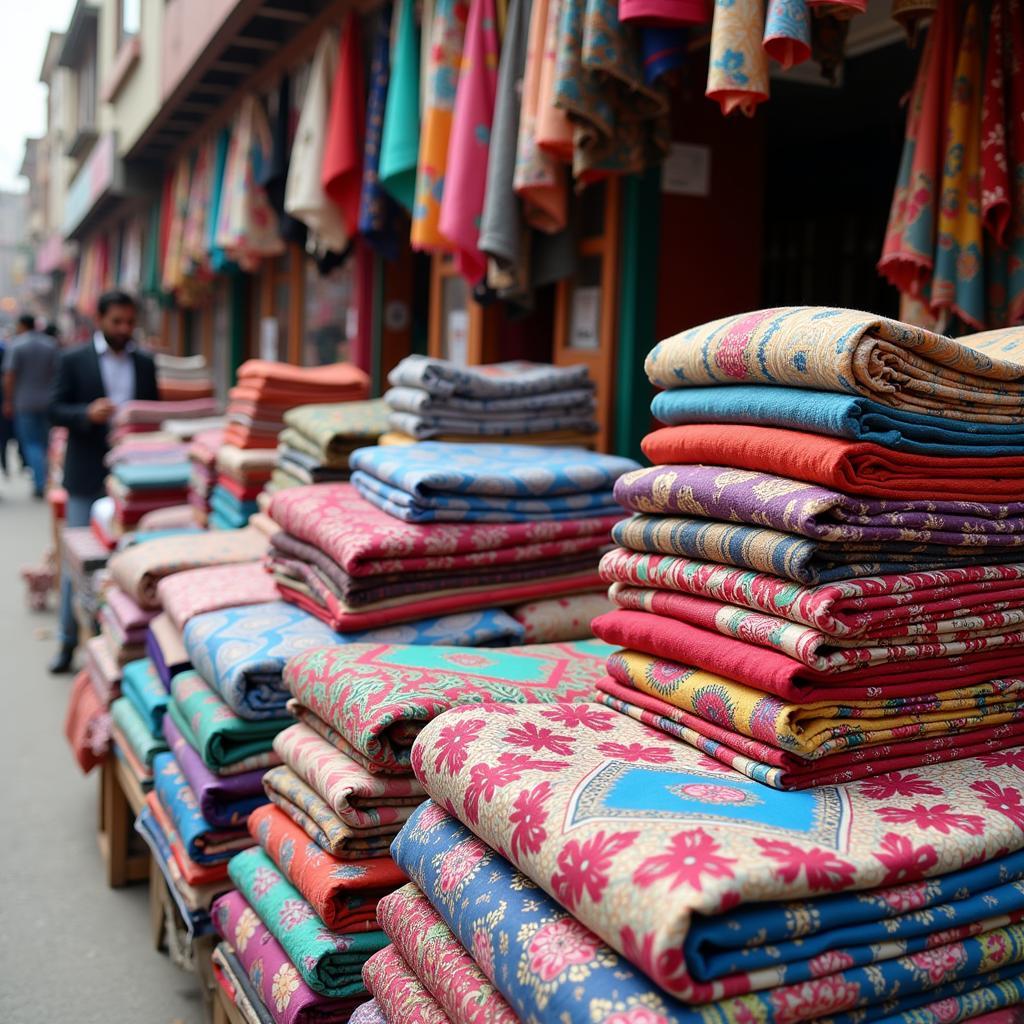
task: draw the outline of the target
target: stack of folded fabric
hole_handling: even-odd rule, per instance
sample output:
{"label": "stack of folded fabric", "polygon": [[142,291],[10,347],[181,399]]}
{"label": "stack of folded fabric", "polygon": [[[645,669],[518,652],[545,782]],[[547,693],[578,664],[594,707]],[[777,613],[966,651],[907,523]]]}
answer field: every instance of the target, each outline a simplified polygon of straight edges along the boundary
{"label": "stack of folded fabric", "polygon": [[111,530],[115,539],[136,526],[145,514],[161,509],[184,505],[187,501],[191,469],[183,447],[179,445],[182,454],[178,461],[152,461],[142,458],[138,461],[120,461],[115,463],[107,480],[107,492],[114,504]]}
{"label": "stack of folded fabric", "polygon": [[168,750],[163,731],[163,720],[169,697],[150,659],[144,658],[125,665],[121,683],[121,696],[111,703],[111,736],[114,752],[127,766],[144,790],[152,787],[155,756]]}
{"label": "stack of folded fabric", "polygon": [[370,382],[368,376],[354,365],[343,363],[311,368],[301,368],[281,363],[250,359],[239,367],[236,386],[229,393],[225,442],[244,449],[258,448],[276,449],[285,411],[300,405],[365,399],[368,395]]}
{"label": "stack of folded fabric", "polygon": [[141,608],[133,599],[118,587],[110,586],[105,591],[98,617],[102,637],[106,642],[111,655],[120,666],[143,657],[146,651],[146,635],[149,624],[156,614],[154,610]]}
{"label": "stack of folded fabric", "polygon": [[964,1020],[1024,1001],[1024,861],[1019,750],[848,785],[794,793],[765,788],[649,727],[592,704],[509,707],[501,716],[468,706],[448,711],[422,729],[411,755],[417,777],[432,798],[409,819],[391,851],[413,883],[380,904],[379,918],[392,943],[389,973],[367,964],[368,985],[390,1023],[404,1019],[401,1004],[388,1004],[400,976],[426,992],[454,1022],[487,1019],[719,1023],[723,1021],[825,1021],[939,1024]]}
{"label": "stack of folded fabric", "polygon": [[209,498],[210,509],[209,524],[212,528],[227,529],[237,529],[246,525],[250,517],[258,511],[257,498],[269,481],[277,461],[276,451],[263,449],[245,450],[230,444],[224,444],[216,454],[216,464],[217,479]]}
{"label": "stack of folded fabric", "polygon": [[308,610],[342,633],[420,620],[428,616],[515,605],[533,599],[592,592],[601,587],[597,566],[600,553],[608,546],[611,527],[620,519],[621,512],[589,517],[585,511],[573,518],[514,522],[405,523],[367,502],[352,484],[325,484],[287,489],[273,494],[269,514],[282,530],[273,537],[269,562],[284,598]]}
{"label": "stack of folded fabric", "polygon": [[349,456],[357,448],[376,443],[388,429],[388,406],[382,399],[331,404],[299,406],[284,413],[285,428],[279,436],[276,465],[272,479],[272,490],[317,483],[345,481],[349,476]]}
{"label": "stack of folded fabric", "polygon": [[84,621],[93,622],[97,619],[101,597],[99,579],[110,557],[110,550],[90,527],[64,528],[61,534],[61,572],[68,574],[72,582],[74,597],[80,616]]}
{"label": "stack of folded fabric", "polygon": [[194,511],[198,522],[205,525],[210,513],[210,500],[217,481],[216,461],[218,452],[223,444],[224,434],[223,428],[215,428],[202,431],[193,436],[188,448],[188,456],[191,469],[187,500]]}
{"label": "stack of folded fabric", "polygon": [[782,789],[823,785],[1001,750],[1024,741],[1024,501],[1024,440],[1008,420],[1024,421],[1024,364],[1009,362],[1015,347],[1024,353],[1024,330],[950,341],[907,326],[843,310],[790,309],[751,314],[695,329],[658,345],[646,365],[653,383],[672,388],[656,398],[654,412],[671,425],[647,436],[643,449],[656,466],[621,477],[615,495],[634,515],[612,531],[619,547],[604,558],[601,569],[618,609],[593,622],[595,634],[623,649],[611,657],[599,699],[610,707],[679,737],[750,777]]}
{"label": "stack of folded fabric", "polygon": [[226,425],[226,419],[223,414],[186,420],[165,420],[161,425],[161,432],[185,443],[190,442],[199,435],[211,431],[223,431]]}
{"label": "stack of folded fabric", "polygon": [[214,394],[214,388],[205,359],[202,355],[182,356],[175,356],[163,353],[155,353],[157,380],[160,399],[165,402],[177,402],[189,400],[212,398]]}
{"label": "stack of folded fabric", "polygon": [[389,423],[395,436],[391,441],[435,439],[454,441],[473,441],[492,437],[534,444],[591,445],[596,431],[594,386],[584,366],[561,367],[519,361],[464,368],[448,361],[414,354],[403,359],[389,374],[390,388],[384,396],[390,410]]}
{"label": "stack of folded fabric", "polygon": [[130,435],[115,443],[104,458],[105,464],[111,468],[119,464],[160,463],[179,463],[187,459],[187,449],[183,441],[175,435],[161,430],[154,432]]}
{"label": "stack of folded fabric", "polygon": [[65,734],[75,758],[84,773],[88,773],[110,754],[111,724],[110,708],[121,694],[122,669],[104,636],[93,636],[84,643],[84,670],[78,674],[71,690],[65,718]]}
{"label": "stack of folded fabric", "polygon": [[180,631],[166,612],[160,612],[149,624],[146,636],[146,653],[165,689],[170,692],[173,677],[181,672],[188,670],[191,666]]}
{"label": "stack of folded fabric", "polygon": [[132,400],[118,407],[112,420],[111,443],[115,444],[129,436],[159,431],[166,420],[178,420],[202,419],[217,415],[218,410],[216,401],[211,397],[198,397],[175,401],[164,401]]}

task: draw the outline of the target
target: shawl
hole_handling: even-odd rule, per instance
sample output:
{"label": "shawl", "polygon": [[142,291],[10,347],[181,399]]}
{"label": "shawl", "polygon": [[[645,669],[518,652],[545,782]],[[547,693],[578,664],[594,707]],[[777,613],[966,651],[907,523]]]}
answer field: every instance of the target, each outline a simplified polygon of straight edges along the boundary
{"label": "shawl", "polygon": [[192,617],[226,608],[274,602],[278,597],[272,576],[257,562],[220,566],[212,566],[181,572],[160,581],[157,588],[157,595],[164,610],[178,630],[183,630]]}
{"label": "shawl", "polygon": [[227,870],[225,861],[210,865],[198,864],[190,858],[182,845],[181,839],[175,830],[174,823],[155,792],[151,792],[146,795],[146,809],[152,818],[153,827],[150,831],[158,834],[170,848],[171,856],[181,876],[188,885],[196,887],[223,883],[227,878]]}
{"label": "shawl", "polygon": [[511,419],[521,417],[527,422],[539,413],[550,414],[554,412],[576,411],[592,413],[596,407],[593,386],[584,386],[570,390],[561,389],[509,397],[478,398],[455,395],[436,395],[419,387],[397,386],[389,389],[385,394],[384,399],[389,409],[429,418],[436,415],[446,415],[468,420]]}
{"label": "shawl", "polygon": [[222,942],[216,945],[210,955],[211,971],[216,982],[246,1024],[276,1024],[273,1017],[229,945]]}
{"label": "shawl", "polygon": [[1024,415],[1024,328],[1008,328],[952,340],[925,329],[860,312],[827,307],[785,307],[732,316],[691,329],[659,343],[648,356],[644,367],[651,382],[664,388],[714,384],[757,383],[859,394],[896,408],[943,415],[954,420],[1006,423],[1020,422]]}
{"label": "shawl", "polygon": [[414,2],[410,0],[396,0],[393,18],[396,29],[382,131],[378,174],[381,188],[410,213],[414,206],[416,187],[416,173],[420,140],[420,42]]}

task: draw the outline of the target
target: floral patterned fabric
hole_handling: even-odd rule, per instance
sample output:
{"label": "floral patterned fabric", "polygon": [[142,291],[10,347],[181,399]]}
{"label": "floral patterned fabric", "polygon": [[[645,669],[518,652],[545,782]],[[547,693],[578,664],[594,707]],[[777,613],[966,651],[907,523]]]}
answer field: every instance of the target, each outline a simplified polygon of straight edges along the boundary
{"label": "floral patterned fabric", "polygon": [[310,904],[327,927],[335,931],[374,930],[376,922],[376,903],[379,898],[404,883],[406,877],[388,856],[352,861],[340,860],[309,839],[305,832],[276,806],[261,807],[250,815],[248,825],[250,832],[263,849]]}
{"label": "floral patterned fabric", "polygon": [[347,464],[347,453],[358,443],[372,443],[387,430],[387,406],[383,399],[298,406],[284,412],[284,423],[313,444],[323,464],[330,466],[343,466]]}
{"label": "floral patterned fabric", "polygon": [[363,972],[366,985],[380,1007],[388,1024],[446,1024],[448,1019],[443,1011],[398,952],[394,946],[387,946],[368,960]]}
{"label": "floral patterned fabric", "polygon": [[306,983],[281,944],[241,893],[233,891],[219,898],[213,906],[212,919],[218,935],[232,946],[249,979],[278,1024],[345,1024],[359,999],[335,1000],[314,992]]}
{"label": "floral patterned fabric", "polygon": [[[386,937],[380,932],[349,934],[335,933],[326,927],[308,904],[280,872],[263,850],[255,847],[232,858],[228,870],[239,891],[283,949],[307,985],[322,995],[341,997],[357,995],[364,991],[360,974],[362,966],[369,955],[386,945]],[[218,913],[218,903],[214,909],[215,918]]]}
{"label": "floral patterned fabric", "polygon": [[766,54],[780,63],[783,69],[788,69],[810,58],[811,54],[811,18],[806,0],[768,0],[763,43]]}
{"label": "floral patterned fabric", "polygon": [[274,1018],[253,986],[243,967],[228,944],[220,941],[215,947],[210,955],[211,969],[216,982],[240,1015],[245,1024],[275,1024]]}
{"label": "floral patterned fabric", "polygon": [[421,726],[452,706],[467,702],[524,703],[587,699],[603,670],[604,661],[611,649],[595,640],[569,644],[540,645],[496,651],[468,650],[460,648],[358,645],[344,648],[327,648],[293,659],[286,668],[286,683],[297,701],[342,735],[376,772],[401,773],[409,771],[411,744]]}
{"label": "floral patterned fabric", "polygon": [[767,55],[762,45],[762,35],[765,27],[763,0],[716,0],[712,24],[711,49],[706,96],[719,104],[724,115],[739,111],[749,117],[753,115],[758,105],[768,99],[769,92]]}
{"label": "floral patterned fabric", "polygon": [[198,887],[223,883],[227,878],[227,866],[224,860],[208,865],[198,864],[188,855],[174,826],[174,822],[155,792],[151,792],[146,795],[145,808],[152,817],[154,825],[170,848],[174,862],[183,879],[191,886]]}
{"label": "floral patterned fabric", "polygon": [[658,343],[646,359],[645,368],[651,383],[666,388],[724,384],[759,383],[865,395],[885,405],[926,413],[940,413],[953,420],[1011,423],[1024,419],[1024,327],[966,336],[955,341],[907,324],[854,311],[825,307],[788,307],[741,314],[696,327]]}
{"label": "floral patterned fabric", "polygon": [[524,643],[535,644],[567,642],[587,639],[592,636],[591,622],[596,617],[611,610],[613,606],[604,591],[598,593],[582,594],[527,603],[511,609],[512,616],[523,625],[525,632]]}
{"label": "floral patterned fabric", "polygon": [[225,566],[211,566],[179,573],[162,580],[157,588],[158,597],[165,612],[179,630],[183,630],[190,619],[197,615],[228,608],[274,602],[278,597],[272,578],[258,561]]}
{"label": "floral patterned fabric", "polygon": [[279,758],[272,751],[272,740],[277,733],[291,724],[290,717],[252,721],[240,718],[205,682],[197,673],[191,671],[177,675],[172,682],[173,699],[168,708],[168,714],[190,746],[198,752],[207,766],[221,775],[279,764]]}
{"label": "floral patterned fabric", "polygon": [[701,754],[635,722],[588,704],[541,707],[455,709],[422,731],[413,756],[415,771],[434,800],[456,811],[480,837],[501,851],[577,917],[664,988],[691,1002],[737,995],[733,1008],[772,1012],[787,1005],[796,1021],[821,1016],[827,997],[831,1013],[854,1009],[899,991],[903,995],[1013,963],[1024,956],[1021,930],[1014,926],[943,947],[934,956],[943,967],[934,975],[912,956],[892,961],[876,986],[865,972],[850,969],[806,989],[751,996],[748,977],[729,984],[705,986],[694,979],[681,953],[694,914],[712,915],[755,900],[790,899],[930,877],[1024,847],[1017,766],[971,760],[919,771],[918,778],[937,794],[897,792],[872,798],[870,788],[821,788],[804,793],[781,793],[704,766]]}
{"label": "floral patterned fabric", "polygon": [[414,884],[409,884],[382,899],[378,912],[381,926],[401,956],[453,1024],[517,1024],[515,1013],[451,932],[443,919]]}

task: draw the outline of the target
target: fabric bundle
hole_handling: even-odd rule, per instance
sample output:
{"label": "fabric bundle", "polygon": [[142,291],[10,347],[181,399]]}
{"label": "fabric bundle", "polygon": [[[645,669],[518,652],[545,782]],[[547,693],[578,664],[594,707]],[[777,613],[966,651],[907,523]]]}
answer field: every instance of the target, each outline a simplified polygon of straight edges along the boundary
{"label": "fabric bundle", "polygon": [[416,440],[432,439],[457,441],[529,436],[564,444],[589,444],[596,432],[594,386],[584,366],[563,367],[525,362],[511,362],[464,368],[444,360],[415,355],[404,358],[389,374],[390,387],[384,397],[391,411],[388,421],[393,431]]}
{"label": "fabric bundle", "polygon": [[228,425],[224,437],[225,443],[243,449],[276,449],[285,411],[295,406],[313,403],[366,399],[369,388],[369,379],[363,371],[353,365],[345,363],[309,368],[262,360],[248,360],[238,368],[236,385],[229,392]]}
{"label": "fabric bundle", "polygon": [[90,527],[64,528],[61,533],[61,572],[67,574],[72,582],[75,603],[86,621],[96,620],[100,604],[100,578],[110,557],[110,550]]}
{"label": "fabric bundle", "polygon": [[321,485],[284,490],[274,495],[268,511],[284,533],[274,538],[271,560],[282,596],[345,633],[421,620],[428,616],[507,606],[538,598],[593,591],[601,586],[595,572],[598,553],[608,544],[608,533],[619,515],[537,522],[433,524],[404,523],[368,503],[351,484]]}
{"label": "fabric bundle", "polygon": [[177,401],[157,400],[131,400],[119,406],[111,422],[111,440],[115,443],[124,436],[159,431],[164,422],[170,420],[192,420],[205,418],[216,415],[218,411],[217,402],[211,397],[195,397]]}
{"label": "fabric bundle", "polygon": [[198,432],[191,440],[188,449],[188,456],[191,468],[187,500],[195,513],[197,522],[206,525],[210,512],[210,501],[218,476],[216,466],[217,453],[223,445],[224,433],[223,427]]}
{"label": "fabric bundle", "polygon": [[272,577],[258,561],[204,567],[178,573],[161,580],[157,586],[157,595],[164,613],[179,631],[183,631],[190,620],[196,616],[223,609],[270,603],[277,599],[277,590]]}
{"label": "fabric bundle", "polygon": [[168,751],[168,746],[162,734],[153,731],[150,723],[145,719],[131,700],[124,696],[113,700],[110,708],[112,745],[115,755],[126,764],[144,791],[153,786],[153,766],[156,755]]}
{"label": "fabric bundle", "polygon": [[144,450],[132,453],[123,459],[117,458],[117,447],[113,451],[115,459],[106,483],[107,494],[113,501],[112,536],[116,539],[138,524],[143,516],[156,510],[186,504],[191,470],[183,445],[176,445],[177,457],[173,462],[154,459]]}
{"label": "fabric bundle", "polygon": [[264,449],[244,450],[231,444],[225,444],[217,451],[216,460],[217,482],[210,493],[209,502],[210,507],[209,526],[219,529],[239,529],[247,525],[249,518],[258,511],[257,498],[269,482],[276,462],[275,453]]}
{"label": "fabric bundle", "polygon": [[204,355],[175,356],[164,353],[154,353],[157,371],[157,381],[161,400],[165,402],[175,402],[213,398],[214,394],[213,384]]}
{"label": "fabric bundle", "polygon": [[164,689],[169,692],[173,676],[190,668],[189,658],[182,639],[181,632],[166,613],[160,613],[152,621],[147,629],[146,642],[146,653]]}
{"label": "fabric bundle", "polygon": [[143,609],[119,587],[108,587],[104,594],[103,602],[98,615],[102,636],[106,641],[112,655],[121,666],[144,656],[147,627],[157,612],[151,609]]}

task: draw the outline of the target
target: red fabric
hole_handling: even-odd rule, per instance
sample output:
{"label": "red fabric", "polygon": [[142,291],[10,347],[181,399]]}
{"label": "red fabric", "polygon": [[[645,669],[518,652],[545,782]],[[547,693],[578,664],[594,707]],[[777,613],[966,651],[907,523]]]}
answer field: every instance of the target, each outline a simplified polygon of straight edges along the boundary
{"label": "red fabric", "polygon": [[997,1],[991,5],[983,88],[981,120],[981,176],[982,218],[985,228],[999,246],[1004,246],[1006,231],[1011,214],[1010,187],[1006,131],[1007,121],[1003,73],[1004,63],[1005,31],[1004,4]]}
{"label": "red fabric", "polygon": [[237,378],[239,386],[254,386],[264,394],[279,394],[291,389],[303,393],[303,397],[314,393],[323,401],[343,401],[367,398],[371,381],[364,371],[350,363],[339,363],[316,367],[300,367],[273,361],[249,359],[239,367]]}
{"label": "red fabric", "polygon": [[232,422],[224,431],[224,443],[244,449],[275,449],[278,445],[277,433],[262,433]]}
{"label": "red fabric", "polygon": [[184,848],[171,819],[154,791],[146,795],[146,803],[168,841],[175,861],[183,877],[188,884],[195,887],[218,883],[227,878],[227,863],[206,866],[197,864],[188,855]]}
{"label": "red fabric", "polygon": [[266,479],[254,484],[243,485],[225,474],[221,474],[218,479],[217,484],[240,501],[246,501],[255,500],[262,492],[265,483],[270,479],[270,475],[266,473]]}
{"label": "red fabric", "polygon": [[711,0],[622,0],[619,6],[619,17],[622,22],[631,21],[638,24],[671,27],[708,24],[711,19]]}
{"label": "red fabric", "polygon": [[115,548],[117,543],[116,539],[108,534],[100,523],[95,519],[91,519],[90,526],[94,534],[104,547],[111,551]]}
{"label": "red fabric", "polygon": [[357,235],[361,196],[366,105],[358,18],[351,14],[343,31],[339,61],[333,85],[325,139],[321,179],[325,193],[339,206],[349,237]]}
{"label": "red fabric", "polygon": [[[307,834],[276,806],[269,804],[252,811],[248,820],[249,831],[294,886],[300,891],[329,929],[341,933],[376,930],[376,901],[407,882],[406,876],[389,856],[353,861],[342,861],[310,842]],[[358,867],[363,872],[353,879],[352,867]],[[362,905],[351,909],[349,903],[362,900]]]}
{"label": "red fabric", "polygon": [[1024,673],[1024,649],[998,650],[965,656],[918,660],[903,664],[887,664],[841,672],[822,673],[780,653],[651,613],[620,610],[597,617],[592,624],[594,635],[610,644],[712,672],[797,703],[825,700],[862,700],[887,695],[895,697],[929,693]]}
{"label": "red fabric", "polygon": [[92,685],[88,672],[82,671],[76,675],[72,688],[64,722],[64,732],[76,761],[83,772],[87,774],[109,755],[110,747],[110,718],[106,708]]}
{"label": "red fabric", "polygon": [[648,435],[641,444],[645,454],[655,465],[684,464],[705,464],[729,466],[814,483],[850,494],[897,500],[968,498],[977,501],[1021,500],[1024,495],[1024,457],[984,458],[935,457],[897,451],[882,446],[778,428],[728,424],[700,424],[662,428]]}

